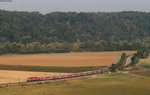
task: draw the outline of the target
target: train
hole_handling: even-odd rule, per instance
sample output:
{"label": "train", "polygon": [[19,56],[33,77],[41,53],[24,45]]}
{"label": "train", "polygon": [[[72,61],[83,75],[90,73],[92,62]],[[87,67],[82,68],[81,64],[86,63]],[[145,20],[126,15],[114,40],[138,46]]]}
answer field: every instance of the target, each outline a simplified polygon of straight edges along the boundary
{"label": "train", "polygon": [[97,74],[102,74],[110,71],[110,69],[108,68],[103,68],[105,69],[91,71],[76,73],[69,74],[57,75],[52,76],[38,77],[31,77],[27,78],[27,82],[40,81],[53,80],[64,79],[68,78],[72,78],[86,76]]}

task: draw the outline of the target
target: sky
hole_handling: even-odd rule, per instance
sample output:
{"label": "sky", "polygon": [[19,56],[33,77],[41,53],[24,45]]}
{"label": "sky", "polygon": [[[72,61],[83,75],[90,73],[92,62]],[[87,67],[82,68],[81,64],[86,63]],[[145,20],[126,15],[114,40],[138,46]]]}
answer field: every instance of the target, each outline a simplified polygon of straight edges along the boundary
{"label": "sky", "polygon": [[35,11],[39,11],[39,12],[44,14],[57,11],[64,12],[112,12],[129,11],[139,11],[150,12],[150,0],[12,0],[12,2],[1,2],[4,0],[0,0],[0,8],[1,10],[18,11],[30,11],[28,12]]}

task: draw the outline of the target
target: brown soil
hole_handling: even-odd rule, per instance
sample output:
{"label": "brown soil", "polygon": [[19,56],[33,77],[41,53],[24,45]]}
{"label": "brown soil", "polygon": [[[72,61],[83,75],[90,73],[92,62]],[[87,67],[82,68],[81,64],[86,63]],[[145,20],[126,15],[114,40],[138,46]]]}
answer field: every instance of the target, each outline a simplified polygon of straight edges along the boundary
{"label": "brown soil", "polygon": [[61,53],[55,54],[40,54],[22,55],[14,55],[0,56],[0,64],[9,65],[23,65],[40,66],[59,66],[70,67],[87,66],[109,66],[113,63],[116,63],[118,60],[121,54],[124,52],[128,54],[132,54],[135,52],[131,51],[122,51],[118,52],[92,52],[74,53],[65,53],[59,54]]}

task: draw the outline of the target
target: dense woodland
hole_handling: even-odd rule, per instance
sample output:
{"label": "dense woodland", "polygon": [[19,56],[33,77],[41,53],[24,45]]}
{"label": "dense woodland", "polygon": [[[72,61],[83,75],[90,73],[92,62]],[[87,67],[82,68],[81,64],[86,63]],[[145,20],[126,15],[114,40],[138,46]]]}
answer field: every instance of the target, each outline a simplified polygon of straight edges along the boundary
{"label": "dense woodland", "polygon": [[0,10],[0,54],[15,53],[34,53],[59,52],[82,51],[106,51],[127,50],[150,49],[150,13],[142,12],[131,12],[133,11],[125,12],[127,11],[121,12],[113,12],[109,13],[105,12],[82,13],[70,12],[54,12],[44,15],[37,12],[18,12],[14,11],[14,12]]}

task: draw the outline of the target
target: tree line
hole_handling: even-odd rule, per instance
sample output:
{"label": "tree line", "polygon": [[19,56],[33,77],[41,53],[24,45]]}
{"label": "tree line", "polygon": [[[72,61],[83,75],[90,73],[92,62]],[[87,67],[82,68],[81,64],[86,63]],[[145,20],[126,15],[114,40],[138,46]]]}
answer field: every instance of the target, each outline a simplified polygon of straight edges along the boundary
{"label": "tree line", "polygon": [[[13,42],[7,42],[3,43],[0,43],[0,54],[8,54],[12,53],[21,54],[40,53],[63,53],[72,51],[77,52],[92,51],[96,52],[97,51],[115,51],[124,50],[128,50],[124,46],[126,45],[113,45],[115,46],[109,49],[109,44],[107,47],[105,43],[104,47],[102,44],[101,46],[99,42],[88,43],[88,42],[83,43],[85,42],[79,43],[68,43],[66,42],[62,43],[56,42],[45,44],[43,44],[39,42],[33,42],[25,44],[21,43]],[[138,51],[138,55],[142,57],[146,57],[145,53],[144,55],[140,55],[140,54]],[[131,49],[130,50],[134,50],[135,48]]]}
{"label": "tree line", "polygon": [[8,11],[0,10],[0,54],[13,53],[31,53],[54,52],[58,52],[81,51],[106,51],[127,50],[150,49],[150,42],[149,44],[150,36],[150,13],[146,12],[131,12],[133,11],[125,12],[127,11],[121,12],[109,12],[111,13],[103,12],[98,12],[88,13],[82,12],[78,13],[74,12],[55,12],[49,13],[44,15],[37,12],[21,12],[11,11],[13,12]]}

